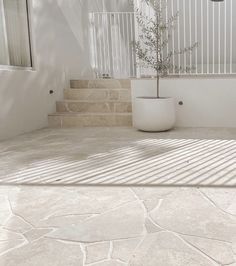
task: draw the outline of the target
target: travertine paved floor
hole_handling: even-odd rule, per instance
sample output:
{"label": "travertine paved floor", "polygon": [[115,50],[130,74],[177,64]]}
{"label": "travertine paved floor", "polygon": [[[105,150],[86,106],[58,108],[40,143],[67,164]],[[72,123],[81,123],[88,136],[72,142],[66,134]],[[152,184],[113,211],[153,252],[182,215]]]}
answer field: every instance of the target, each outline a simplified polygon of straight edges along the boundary
{"label": "travertine paved floor", "polygon": [[236,265],[236,134],[236,130],[190,129],[177,130],[167,133],[152,134],[137,132],[132,129],[96,129],[42,130],[0,143],[1,156],[0,165],[0,266],[10,266],[73,265],[115,266],[119,265],[144,266],[180,266]]}

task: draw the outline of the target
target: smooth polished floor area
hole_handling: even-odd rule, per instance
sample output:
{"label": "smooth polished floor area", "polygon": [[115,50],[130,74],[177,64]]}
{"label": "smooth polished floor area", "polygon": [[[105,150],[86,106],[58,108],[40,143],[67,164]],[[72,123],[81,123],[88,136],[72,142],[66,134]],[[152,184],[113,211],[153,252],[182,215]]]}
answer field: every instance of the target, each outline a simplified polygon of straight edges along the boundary
{"label": "smooth polished floor area", "polygon": [[58,266],[93,266],[120,266],[124,265],[137,266],[181,266],[236,265],[236,129],[179,129],[163,133],[143,133],[130,128],[85,128],[81,129],[44,129],[0,143],[0,266]]}

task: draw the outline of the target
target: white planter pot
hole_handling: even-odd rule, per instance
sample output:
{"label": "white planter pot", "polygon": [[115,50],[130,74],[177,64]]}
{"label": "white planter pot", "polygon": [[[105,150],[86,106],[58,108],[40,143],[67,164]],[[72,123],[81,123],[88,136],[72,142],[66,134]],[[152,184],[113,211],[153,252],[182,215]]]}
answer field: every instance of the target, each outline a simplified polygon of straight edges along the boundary
{"label": "white planter pot", "polygon": [[144,131],[157,132],[170,130],[174,127],[176,119],[175,104],[173,98],[162,98],[142,97],[138,97],[134,100],[133,109],[133,126],[138,129]]}

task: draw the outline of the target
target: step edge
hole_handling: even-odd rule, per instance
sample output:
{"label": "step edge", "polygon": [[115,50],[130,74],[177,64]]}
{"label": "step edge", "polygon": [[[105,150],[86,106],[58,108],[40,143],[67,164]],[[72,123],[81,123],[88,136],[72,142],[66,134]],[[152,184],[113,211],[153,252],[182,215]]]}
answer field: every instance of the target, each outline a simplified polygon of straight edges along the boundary
{"label": "step edge", "polygon": [[92,116],[98,116],[102,115],[107,116],[117,115],[126,116],[132,116],[132,112],[116,113],[115,112],[109,113],[93,113],[87,112],[89,113],[82,112],[84,113],[80,112],[82,113],[76,112],[58,112],[50,114],[47,116],[89,116],[87,115]]}
{"label": "step edge", "polygon": [[91,89],[96,90],[131,90],[131,87],[71,87],[67,89],[74,90],[87,90]]}
{"label": "step edge", "polygon": [[133,102],[131,101],[125,101],[121,100],[123,101],[117,100],[108,100],[104,101],[100,100],[77,100],[65,99],[63,100],[59,100],[55,102],[58,103],[86,103],[90,104],[91,102],[91,104],[96,103],[102,104],[111,103],[119,103],[123,104],[121,103],[128,104],[126,103],[130,104]]}
{"label": "step edge", "polygon": [[69,91],[73,90],[71,91],[82,90],[80,91],[85,90],[95,90],[99,91],[100,90],[122,90],[126,91],[131,89],[131,87],[109,87],[111,88],[103,87],[98,87],[100,88],[92,87],[74,87],[70,88],[68,87],[63,90],[71,90]]}

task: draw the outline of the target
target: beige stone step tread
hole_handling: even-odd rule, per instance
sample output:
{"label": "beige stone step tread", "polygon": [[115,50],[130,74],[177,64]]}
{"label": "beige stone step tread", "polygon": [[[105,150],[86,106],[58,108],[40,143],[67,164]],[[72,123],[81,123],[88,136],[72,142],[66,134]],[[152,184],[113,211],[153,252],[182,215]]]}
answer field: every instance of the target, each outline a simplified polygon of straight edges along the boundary
{"label": "beige stone step tread", "polygon": [[132,112],[132,106],[131,102],[98,102],[84,101],[86,102],[80,101],[61,101],[56,103],[56,111],[59,112],[68,112],[93,113],[121,113]]}
{"label": "beige stone step tread", "polygon": [[118,81],[127,81],[131,79],[129,78],[116,78],[110,77],[108,78],[95,78],[91,79],[87,78],[74,78],[70,79],[73,80],[88,81],[95,81],[93,80],[98,81],[103,80],[107,81],[111,80]]}
{"label": "beige stone step tread", "polygon": [[131,86],[131,80],[126,79],[120,80],[122,79],[104,79],[86,80],[74,79],[70,81],[70,84],[71,88],[103,88],[101,87],[109,88],[116,87],[130,88]]}
{"label": "beige stone step tread", "polygon": [[66,90],[77,91],[92,90],[100,91],[104,90],[108,91],[106,90],[110,91],[108,90],[118,90],[129,91],[132,89],[130,88],[117,87],[111,88],[105,88],[107,87],[99,88],[85,88],[87,87],[79,88],[70,88],[68,87],[63,90]]}
{"label": "beige stone step tread", "polygon": [[132,113],[127,113],[129,112],[125,113],[88,113],[90,112],[86,113],[72,112],[57,112],[55,113],[49,114],[49,116],[102,116],[100,115],[109,116],[132,116]]}
{"label": "beige stone step tread", "polygon": [[131,101],[117,100],[98,100],[100,101],[94,100],[86,100],[74,99],[76,100],[72,99],[63,99],[65,100],[60,100],[56,102],[59,103],[81,103],[85,104],[83,103],[92,104],[102,104],[111,103],[120,104],[125,103],[123,104],[131,103]]}
{"label": "beige stone step tread", "polygon": [[122,87],[114,87],[110,88],[104,87],[98,87],[100,88],[94,87],[95,88],[91,87],[78,87],[74,88],[66,87],[64,90],[80,91],[87,90],[97,90],[95,91],[104,90],[119,90],[130,91],[131,89],[132,88]]}
{"label": "beige stone step tread", "polygon": [[89,79],[91,80],[87,79],[71,79],[70,82],[74,82],[87,83],[85,84],[90,83],[90,84],[93,83],[118,83],[129,84],[131,83],[131,79]]}
{"label": "beige stone step tread", "polygon": [[114,127],[118,126],[132,126],[132,114],[130,113],[76,113],[56,113],[49,115],[48,120],[50,128],[51,127],[57,128],[74,127],[85,127],[92,126],[90,127],[106,126],[110,126]]}
{"label": "beige stone step tread", "polygon": [[70,100],[93,101],[102,102],[106,101],[110,102],[114,101],[119,102],[131,102],[131,89],[111,89],[107,88],[99,89],[101,88],[95,89],[91,89],[87,88],[89,89],[65,89],[64,92],[64,98]]}

